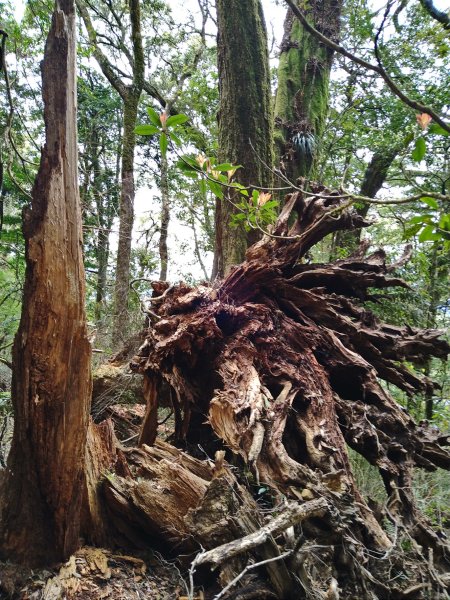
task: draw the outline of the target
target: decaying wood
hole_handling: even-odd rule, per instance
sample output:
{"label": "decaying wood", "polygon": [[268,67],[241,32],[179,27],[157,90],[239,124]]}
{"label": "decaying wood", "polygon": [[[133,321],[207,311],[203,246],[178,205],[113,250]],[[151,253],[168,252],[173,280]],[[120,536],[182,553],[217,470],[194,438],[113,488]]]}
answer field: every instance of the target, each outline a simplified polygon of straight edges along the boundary
{"label": "decaying wood", "polygon": [[[263,524],[257,504],[245,488],[240,485],[219,452],[216,462],[198,460],[158,439],[153,447],[144,445],[140,448],[125,449],[123,453],[131,470],[130,476],[121,476],[117,474],[104,478],[102,489],[107,506],[110,538],[122,545],[143,548],[148,548],[149,540],[163,550],[193,557],[202,547],[212,549],[224,541],[230,541],[258,531]],[[281,597],[287,596],[287,590],[296,586],[285,565],[268,565],[268,578]],[[243,567],[241,560],[234,561],[230,559],[220,566],[220,580],[225,586]],[[278,547],[269,532],[257,553],[265,559],[279,556]]]}
{"label": "decaying wood", "polygon": [[[394,527],[413,541],[412,561],[421,559],[422,548],[432,548],[436,573],[448,568],[447,545],[415,507],[411,486],[412,471],[416,466],[427,469],[450,468],[449,438],[425,423],[417,425],[380,384],[382,378],[409,394],[433,388],[434,383],[404,365],[405,360],[419,365],[431,356],[446,357],[450,348],[437,331],[391,326],[380,322],[363,304],[374,297],[372,290],[407,285],[391,273],[407,259],[407,254],[395,265],[387,266],[384,252],[379,250],[366,257],[363,246],[351,257],[328,264],[308,264],[307,251],[328,233],[367,225],[360,216],[346,208],[343,198],[317,187],[314,196],[291,194],[271,234],[247,250],[246,260],[216,286],[191,288],[183,284],[170,288],[164,283],[154,283],[155,294],[163,297],[151,307],[157,315],[138,354],[132,361],[132,369],[144,375],[148,409],[140,441],[152,444],[157,435],[156,411],[160,400],[170,388],[175,420],[174,442],[192,451],[200,444],[207,454],[224,447],[249,468],[250,485],[269,487],[274,501],[280,494],[301,503],[323,498],[331,508],[334,519],[308,519],[302,526],[305,541],[327,548],[329,564],[334,565],[327,582],[323,581],[323,598],[336,576],[341,590],[357,598],[389,597],[390,585],[383,572],[389,559],[398,561],[397,542],[377,520],[357,488],[348,458],[347,443],[379,469],[388,497],[387,514]],[[303,581],[298,597],[306,595],[315,569],[311,557],[292,560],[297,566],[296,577]],[[226,539],[217,518],[210,541],[211,548],[253,533],[258,529]],[[439,579],[429,575],[432,589],[439,590]],[[292,586],[289,592],[277,590],[279,597],[290,597]],[[210,483],[200,506],[214,487]],[[196,539],[207,538],[204,530]]]}
{"label": "decaying wood", "polygon": [[288,528],[296,525],[307,518],[323,517],[327,512],[328,505],[324,497],[301,504],[292,503],[285,508],[282,513],[254,533],[250,534],[243,538],[218,546],[211,550],[200,553],[193,562],[196,567],[207,562],[216,567],[226,560],[255,548],[263,544],[272,536],[277,536]]}
{"label": "decaying wood", "polygon": [[106,420],[97,425],[91,422],[88,431],[86,447],[86,466],[83,489],[82,530],[82,534],[85,539],[100,546],[107,544],[111,537],[111,525],[108,520],[104,505],[103,505],[101,492],[102,480],[110,474],[121,476],[131,476],[130,470],[118,443],[111,420]]}
{"label": "decaying wood", "polygon": [[75,38],[75,13],[73,0],[57,0],[46,45],[42,68],[44,111],[46,141],[42,153],[40,166],[33,190],[31,207],[25,210],[23,229],[26,247],[26,270],[21,321],[14,345],[12,395],[15,419],[13,440],[1,491],[0,508],[0,557],[25,563],[48,565],[65,559],[78,548],[79,540],[86,440],[91,390],[90,370],[91,352],[86,329],[84,272],[82,250],[81,212],[78,189],[77,161]]}
{"label": "decaying wood", "polygon": [[96,422],[100,422],[109,416],[108,413],[110,406],[117,404],[146,403],[144,397],[142,390],[142,378],[130,372],[127,363],[119,365],[108,362],[101,365],[93,371],[93,383],[91,409],[91,414]]}

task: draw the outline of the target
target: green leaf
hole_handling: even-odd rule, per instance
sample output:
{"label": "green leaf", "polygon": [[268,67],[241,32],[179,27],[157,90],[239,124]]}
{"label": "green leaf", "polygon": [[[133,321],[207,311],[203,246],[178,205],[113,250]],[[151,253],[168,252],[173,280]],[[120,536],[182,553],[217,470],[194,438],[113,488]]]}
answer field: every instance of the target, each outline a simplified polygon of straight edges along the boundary
{"label": "green leaf", "polygon": [[153,135],[159,132],[160,130],[159,128],[153,125],[140,125],[136,126],[134,131],[136,134],[148,136]]}
{"label": "green leaf", "polygon": [[150,119],[151,123],[159,128],[161,127],[161,122],[159,114],[151,107],[147,107],[147,112]]}
{"label": "green leaf", "polygon": [[405,231],[403,235],[403,239],[407,240],[412,238],[413,237],[420,231],[422,227],[422,223],[417,223],[419,224],[412,225],[412,226],[405,229]]}
{"label": "green leaf", "polygon": [[428,131],[429,133],[441,135],[448,136],[450,135],[450,133],[443,128],[438,124],[437,123],[433,123],[429,126]]}
{"label": "green leaf", "polygon": [[175,115],[169,116],[166,122],[166,127],[171,127],[175,125],[179,125],[184,123],[188,121],[189,120],[187,116],[183,114],[179,114]]}
{"label": "green leaf", "polygon": [[246,187],[243,185],[237,182],[233,182],[233,183],[228,184],[232,187],[238,190],[239,190],[240,194],[246,197],[250,196],[249,195],[249,193]]}
{"label": "green leaf", "polygon": [[160,144],[160,148],[162,156],[165,157],[167,153],[168,144],[168,140],[167,136],[164,132],[162,133],[161,133],[159,142]]}
{"label": "green leaf", "polygon": [[220,184],[213,181],[207,180],[207,184],[213,194],[217,197],[221,199],[223,199],[223,190],[221,185]]}
{"label": "green leaf", "polygon": [[412,159],[416,162],[420,162],[424,157],[426,153],[426,145],[425,141],[423,137],[419,137],[416,141],[414,150],[413,150],[411,155]]}
{"label": "green leaf", "polygon": [[442,229],[446,231],[450,231],[450,214],[447,213],[442,215],[439,221],[439,227]]}
{"label": "green leaf", "polygon": [[235,169],[242,168],[239,166],[235,166],[230,163],[221,163],[217,165],[214,165],[214,169],[218,171],[225,172]]}
{"label": "green leaf", "polygon": [[175,143],[176,146],[181,146],[182,144],[181,140],[180,139],[177,135],[172,132],[170,132],[170,136],[171,140]]}
{"label": "green leaf", "polygon": [[184,174],[190,176],[197,176],[199,171],[199,167],[195,161],[189,157],[184,156],[177,161],[176,165],[179,170]]}
{"label": "green leaf", "polygon": [[279,205],[279,201],[275,200],[272,200],[265,203],[262,208],[266,209],[271,209],[276,207]]}
{"label": "green leaf", "polygon": [[432,241],[440,240],[441,236],[437,233],[435,233],[434,229],[435,229],[434,225],[428,225],[423,229],[418,238],[419,242]]}
{"label": "green leaf", "polygon": [[419,199],[426,204],[431,208],[437,210],[439,209],[439,206],[437,200],[433,198],[429,197],[423,197]]}
{"label": "green leaf", "polygon": [[243,221],[247,219],[247,215],[243,213],[237,213],[232,216],[232,219],[235,221]]}
{"label": "green leaf", "polygon": [[409,224],[418,224],[431,223],[433,219],[432,215],[427,214],[419,216],[413,217],[406,222]]}
{"label": "green leaf", "polygon": [[200,171],[200,167],[196,160],[192,156],[188,155],[182,155],[179,159],[178,163],[182,169],[181,165],[189,166],[191,168],[197,171]]}
{"label": "green leaf", "polygon": [[199,184],[200,192],[203,196],[206,195],[207,191],[207,185],[205,179],[202,178]]}

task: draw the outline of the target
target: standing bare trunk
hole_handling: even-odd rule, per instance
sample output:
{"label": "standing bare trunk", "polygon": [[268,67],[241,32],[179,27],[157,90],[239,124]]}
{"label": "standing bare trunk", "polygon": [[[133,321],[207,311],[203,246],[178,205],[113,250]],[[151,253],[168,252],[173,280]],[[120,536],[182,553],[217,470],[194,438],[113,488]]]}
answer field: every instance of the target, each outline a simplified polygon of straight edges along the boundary
{"label": "standing bare trunk", "polygon": [[81,216],[77,175],[76,97],[75,62],[75,17],[73,0],[57,0],[50,31],[47,41],[42,71],[46,143],[42,153],[41,164],[34,188],[31,209],[24,214],[24,230],[27,266],[21,322],[14,344],[14,367],[12,393],[15,418],[14,437],[6,471],[2,476],[4,495],[1,502],[0,525],[0,553],[3,558],[34,564],[49,564],[66,559],[77,547],[79,538],[81,497],[91,388],[90,375],[90,349],[86,333],[84,272],[82,256]]}

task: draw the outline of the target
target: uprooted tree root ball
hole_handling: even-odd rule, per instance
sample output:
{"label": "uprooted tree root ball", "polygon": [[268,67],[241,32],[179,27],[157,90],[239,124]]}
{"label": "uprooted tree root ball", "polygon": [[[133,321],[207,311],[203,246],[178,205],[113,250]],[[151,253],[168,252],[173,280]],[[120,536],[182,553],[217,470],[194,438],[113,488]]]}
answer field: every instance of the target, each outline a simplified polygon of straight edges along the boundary
{"label": "uprooted tree root ball", "polygon": [[[126,450],[122,456],[134,476],[109,478],[104,486],[107,507],[114,515],[121,537],[136,543],[149,533],[174,552],[187,553],[191,561],[200,547],[204,549],[193,562],[191,577],[205,562],[219,569],[220,584],[232,593],[238,583],[244,588],[253,581],[256,573],[266,573],[267,594],[282,598],[434,598],[448,588],[448,548],[444,535],[434,530],[415,505],[411,487],[413,467],[450,469],[449,439],[427,423],[418,424],[391,398],[379,380],[388,381],[409,394],[432,387],[434,383],[409,369],[404,361],[420,364],[430,356],[445,357],[450,349],[435,330],[418,330],[381,324],[361,303],[371,298],[372,289],[406,285],[402,280],[388,275],[403,262],[387,266],[381,249],[365,258],[365,247],[347,259],[328,264],[309,264],[303,260],[310,247],[332,231],[366,226],[361,217],[345,208],[345,201],[340,195],[317,189],[311,198],[297,192],[289,197],[273,231],[248,250],[246,260],[217,285],[194,288],[155,283],[148,337],[131,364],[134,370],[143,373],[147,410],[140,438],[141,449]],[[348,459],[348,445],[379,469],[389,499],[382,511],[372,511],[357,488]],[[170,387],[175,419],[174,444],[180,448],[197,451],[197,458],[157,441],[157,413],[160,389]],[[262,487],[267,490],[264,508],[253,499],[251,491]],[[224,460],[223,449],[240,469],[230,468]],[[271,518],[263,516],[271,505]]]}

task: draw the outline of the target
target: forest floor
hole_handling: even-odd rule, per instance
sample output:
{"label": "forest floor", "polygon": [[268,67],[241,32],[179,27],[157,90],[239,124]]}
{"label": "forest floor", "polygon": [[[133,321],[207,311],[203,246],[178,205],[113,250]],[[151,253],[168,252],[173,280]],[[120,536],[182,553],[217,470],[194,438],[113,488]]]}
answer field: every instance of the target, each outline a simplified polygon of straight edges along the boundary
{"label": "forest floor", "polygon": [[[138,555],[118,550],[114,551],[84,546],[70,558],[68,562],[53,569],[31,569],[20,567],[15,564],[0,562],[0,600],[62,600],[74,598],[80,600],[187,600],[187,578],[183,576],[175,563],[169,561],[157,552],[151,551]],[[109,411],[107,415],[113,419],[120,435],[121,439],[129,438],[129,444],[137,436],[145,409],[144,405],[132,404],[127,406],[110,404],[117,393],[116,385],[112,385],[105,393],[106,399],[104,409]],[[13,421],[11,416],[7,419],[0,418],[2,433],[0,441],[0,456],[5,464],[12,435]],[[170,436],[173,431],[173,418],[169,410],[161,409],[161,434],[164,439]],[[204,600],[201,591],[195,600]]]}
{"label": "forest floor", "polygon": [[84,546],[66,562],[53,570],[25,569],[6,563],[0,563],[0,599],[23,600],[61,600],[72,598],[83,600],[134,600],[138,599],[153,600],[182,600],[187,598],[186,584],[176,566],[162,558],[157,552],[139,557],[103,549]]}

